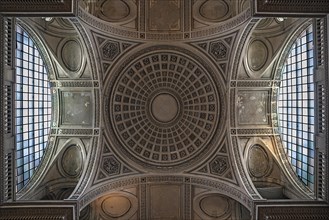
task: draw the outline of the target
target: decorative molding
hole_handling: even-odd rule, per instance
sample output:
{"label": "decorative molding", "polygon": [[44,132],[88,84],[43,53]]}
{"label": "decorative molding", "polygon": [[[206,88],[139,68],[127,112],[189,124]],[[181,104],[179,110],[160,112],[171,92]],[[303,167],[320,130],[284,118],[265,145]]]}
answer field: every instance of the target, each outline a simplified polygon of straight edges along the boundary
{"label": "decorative molding", "polygon": [[221,23],[214,27],[212,26],[209,28],[197,31],[192,31],[191,34],[191,38],[209,37],[210,36],[227,32],[233,28],[231,27],[236,27],[241,25],[251,19],[251,11],[252,10],[248,9],[246,10],[235,17],[231,19],[226,22]]}
{"label": "decorative molding", "polygon": [[[225,22],[221,22],[215,25],[211,25],[209,28],[205,28],[200,30],[188,31],[187,32],[183,31],[179,32],[175,31],[174,33],[170,32],[170,34],[152,31],[147,31],[145,25],[145,20],[146,16],[145,14],[146,1],[141,1],[140,6],[141,10],[140,12],[141,14],[139,22],[141,32],[134,31],[120,27],[117,27],[99,19],[94,16],[90,14],[81,7],[78,8],[78,15],[80,19],[92,27],[97,29],[117,36],[134,39],[143,39],[164,41],[165,40],[175,40],[194,39],[224,33],[245,22],[251,18],[251,10],[249,9],[246,10],[234,17]],[[184,7],[192,7],[185,3]],[[189,27],[186,26],[184,29]],[[190,26],[192,24],[187,24]]]}
{"label": "decorative molding", "polygon": [[[142,176],[138,177],[122,178],[118,180],[112,180],[94,187],[91,191],[85,193],[79,200],[79,205],[80,209],[82,209],[91,202],[97,198],[107,193],[120,189],[135,186],[139,186],[141,187],[146,184],[159,184],[163,183],[184,184],[192,186],[201,186],[206,187],[210,189],[216,190],[218,193],[223,194],[237,201],[243,205],[248,209],[251,210],[252,206],[252,199],[244,192],[240,189],[222,181],[214,180],[198,177],[181,176],[165,175],[159,176]],[[143,217],[143,207],[147,208],[141,204],[141,217]],[[141,195],[143,197],[143,191]]]}
{"label": "decorative molding", "polygon": [[0,7],[0,14],[11,16],[29,16],[33,15],[35,17],[40,16],[47,16],[49,17],[54,16],[58,16],[62,17],[67,16],[75,16],[77,13],[78,1],[74,0],[2,0]]}
{"label": "decorative molding", "polygon": [[260,199],[261,197],[257,192],[254,186],[251,182],[250,178],[248,178],[247,172],[244,168],[244,166],[242,163],[242,157],[240,154],[240,147],[238,143],[238,138],[233,136],[232,139],[233,156],[234,156],[236,163],[238,172],[237,172],[241,179],[248,192],[252,197],[254,199]]}
{"label": "decorative molding", "polygon": [[242,35],[238,41],[237,42],[238,45],[235,52],[234,57],[232,60],[233,64],[232,72],[231,76],[231,80],[236,80],[238,75],[238,72],[240,64],[242,64],[243,60],[243,51],[245,47],[245,44],[248,40],[253,29],[257,23],[259,19],[250,19],[249,22],[244,29]]}
{"label": "decorative molding", "polygon": [[[236,81],[231,81],[231,87],[261,87],[263,88],[275,86],[278,81],[266,80],[240,80]],[[232,85],[233,82],[237,83],[233,86]]]}
{"label": "decorative molding", "polygon": [[[1,46],[0,53],[0,105],[0,121],[1,125],[5,124],[4,123],[4,108],[3,110],[4,102],[4,76],[5,68],[4,55],[5,51],[3,46]],[[5,151],[4,147],[0,147],[0,179],[2,182],[5,178],[5,163],[4,159],[5,155]],[[0,43],[1,45],[5,45],[5,35],[4,37],[5,29],[5,19],[1,14],[0,17]],[[4,201],[5,203],[5,192],[4,187],[5,183],[1,182],[0,187],[0,206]],[[0,146],[4,146],[4,137],[5,131],[3,126],[0,126]]]}
{"label": "decorative molding", "polygon": [[237,129],[233,129],[232,127],[231,131],[231,135],[248,136],[254,136],[265,135],[267,136],[272,135],[270,136],[275,135],[275,134],[272,128],[253,128]]}
{"label": "decorative molding", "polygon": [[312,203],[309,204],[301,205],[292,204],[288,205],[275,204],[271,205],[257,206],[257,209],[256,207],[258,218],[256,219],[263,220],[282,220],[280,219],[293,220],[297,219],[300,220],[327,220],[329,215],[329,209],[328,205],[312,205]]}
{"label": "decorative molding", "polygon": [[[192,188],[190,184],[185,184],[184,187],[184,219],[191,219],[192,203],[192,197],[191,199]],[[189,183],[190,182],[190,178],[185,178],[185,183]]]}
{"label": "decorative molding", "polygon": [[92,79],[94,80],[98,80],[100,79],[99,74],[99,67],[97,64],[98,62],[96,61],[97,59],[94,52],[94,48],[93,46],[89,40],[90,39],[81,21],[77,18],[71,18],[70,20],[73,24],[77,30],[83,42],[86,49],[87,54],[89,59],[87,60],[89,61],[92,73]]}
{"label": "decorative molding", "polygon": [[321,15],[325,15],[329,13],[329,5],[327,0],[296,0],[292,1],[278,0],[256,0],[252,2],[252,7],[253,15],[259,17],[279,17],[286,16],[284,17],[292,16],[294,17],[299,16],[308,17],[312,16],[317,17]]}
{"label": "decorative molding", "polygon": [[18,219],[23,220],[34,220],[38,219],[57,220],[76,220],[77,218],[76,214],[77,210],[77,204],[74,202],[67,202],[61,201],[59,202],[30,202],[26,203],[20,202],[19,203],[7,204],[0,207],[0,220],[14,220]]}

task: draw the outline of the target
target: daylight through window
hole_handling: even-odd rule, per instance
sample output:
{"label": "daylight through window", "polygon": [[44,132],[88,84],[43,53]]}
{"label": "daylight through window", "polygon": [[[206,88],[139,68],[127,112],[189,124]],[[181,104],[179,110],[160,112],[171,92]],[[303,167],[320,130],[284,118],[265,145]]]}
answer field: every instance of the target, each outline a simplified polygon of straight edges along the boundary
{"label": "daylight through window", "polygon": [[310,189],[314,189],[314,94],[313,71],[313,39],[312,26],[310,26],[302,32],[293,45],[287,59],[283,69],[279,92],[278,107],[279,127],[285,150],[292,166],[298,176]]}
{"label": "daylight through window", "polygon": [[49,131],[51,118],[51,99],[49,83],[47,74],[47,70],[41,55],[37,47],[34,42],[25,30],[17,24],[16,29],[16,84],[15,91],[16,97],[15,102],[16,142],[17,186],[16,190],[19,191],[29,180],[33,174],[37,166],[39,165],[47,145]]}

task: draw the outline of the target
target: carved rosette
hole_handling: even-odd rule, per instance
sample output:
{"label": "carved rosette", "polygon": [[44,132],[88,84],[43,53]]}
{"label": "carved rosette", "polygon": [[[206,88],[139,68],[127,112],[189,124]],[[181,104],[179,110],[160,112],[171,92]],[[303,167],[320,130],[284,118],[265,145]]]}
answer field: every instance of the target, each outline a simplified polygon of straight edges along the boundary
{"label": "carved rosette", "polygon": [[149,50],[147,54],[142,54],[124,66],[117,76],[110,79],[109,98],[106,110],[109,117],[109,126],[110,138],[117,143],[117,147],[123,153],[138,163],[153,168],[167,169],[175,166],[188,165],[187,161],[193,160],[214,146],[213,139],[217,130],[221,115],[220,96],[215,78],[210,74],[211,70],[201,64],[195,59],[184,54],[172,51]]}

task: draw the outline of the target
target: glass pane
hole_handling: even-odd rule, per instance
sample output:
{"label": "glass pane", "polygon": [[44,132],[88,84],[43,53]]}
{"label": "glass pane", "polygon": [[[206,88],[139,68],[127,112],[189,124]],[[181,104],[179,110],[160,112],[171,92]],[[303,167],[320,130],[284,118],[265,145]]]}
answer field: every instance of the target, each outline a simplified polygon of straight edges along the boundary
{"label": "glass pane", "polygon": [[[41,104],[39,103],[49,102],[48,98],[51,95],[49,85],[47,69],[45,66],[41,66],[41,68],[37,68],[42,59],[38,49],[29,35],[23,28],[17,25],[16,30],[17,41],[16,42],[16,83],[15,89],[16,97],[16,107],[15,111],[16,123],[16,152],[17,159],[16,178],[17,182],[16,189],[18,191],[26,185],[37,167],[44,149],[40,149],[36,144],[39,143],[41,138],[43,139],[46,145],[48,139],[49,123],[51,117],[43,117],[44,115],[51,114],[51,106]],[[42,134],[38,132],[39,127],[36,120],[38,116],[41,116],[39,123],[48,125]],[[39,96],[39,90],[35,82],[39,82],[39,86],[44,86],[42,93],[46,96]]]}
{"label": "glass pane", "polygon": [[314,139],[314,126],[310,126],[314,124],[314,96],[313,73],[313,43],[312,32],[312,28],[310,25],[297,39],[293,46],[283,69],[279,91],[278,107],[279,127],[285,150],[292,166],[301,180],[310,188],[313,189],[314,181],[314,163],[310,161],[314,161],[314,148],[312,140]]}

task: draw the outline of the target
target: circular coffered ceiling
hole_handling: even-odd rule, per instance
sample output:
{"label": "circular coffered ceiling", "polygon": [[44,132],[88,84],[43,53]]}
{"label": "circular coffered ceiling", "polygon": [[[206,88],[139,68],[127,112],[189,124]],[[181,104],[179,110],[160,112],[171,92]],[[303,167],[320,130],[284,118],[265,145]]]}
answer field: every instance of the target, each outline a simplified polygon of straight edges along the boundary
{"label": "circular coffered ceiling", "polygon": [[110,134],[110,139],[113,139],[117,149],[138,163],[153,168],[170,168],[185,165],[187,161],[194,159],[213,147],[214,143],[213,139],[216,134],[222,113],[221,98],[217,85],[220,85],[212,70],[207,65],[203,64],[198,60],[184,53],[173,50],[160,50],[156,47],[141,52],[127,61],[117,73],[113,74],[107,87],[108,97],[105,114],[109,115],[107,128]]}

